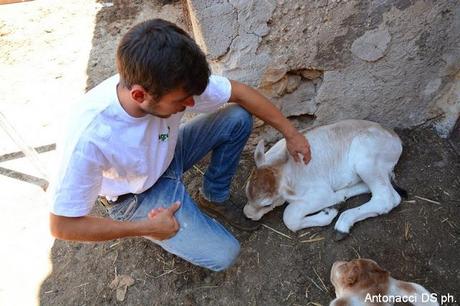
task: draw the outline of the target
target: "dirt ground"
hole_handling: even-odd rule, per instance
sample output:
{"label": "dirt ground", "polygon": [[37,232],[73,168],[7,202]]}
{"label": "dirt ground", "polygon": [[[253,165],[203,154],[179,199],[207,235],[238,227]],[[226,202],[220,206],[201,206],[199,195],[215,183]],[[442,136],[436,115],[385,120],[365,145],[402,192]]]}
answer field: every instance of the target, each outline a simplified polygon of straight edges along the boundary
{"label": "dirt ground", "polygon": [[[162,250],[148,241],[141,239],[126,239],[94,244],[55,241],[51,251],[52,270],[40,286],[39,303],[43,305],[311,305],[327,305],[335,296],[329,277],[330,267],[335,260],[347,260],[359,257],[371,258],[390,271],[395,278],[417,282],[439,295],[451,293],[457,300],[449,305],[458,305],[460,301],[459,239],[460,235],[460,171],[459,138],[448,140],[440,139],[427,126],[411,130],[397,130],[404,143],[404,151],[396,170],[397,183],[408,191],[409,197],[389,214],[361,222],[354,226],[350,237],[340,242],[334,242],[333,225],[322,228],[313,228],[293,234],[285,227],[281,219],[283,206],[268,214],[261,221],[264,226],[254,233],[245,233],[229,227],[241,243],[241,254],[235,265],[225,272],[215,273],[192,265]],[[117,40],[132,24],[152,16],[164,17],[187,28],[187,18],[180,1],[100,1],[96,16],[91,50],[86,69],[86,88],[90,88],[115,72],[113,56]],[[232,190],[244,200],[243,186],[253,165],[252,153],[245,152]],[[206,159],[183,177],[192,195],[200,184],[202,171],[206,168]],[[128,275],[134,282],[128,288],[123,302],[117,301],[117,293],[111,284],[116,276]],[[56,18],[55,11],[41,9],[32,21],[38,23],[49,18]],[[3,45],[2,54],[7,54],[11,64],[21,60],[13,55],[15,45]],[[365,195],[345,202],[341,210],[358,205],[368,199]],[[7,24],[0,24],[2,32],[0,39],[7,40],[15,28]],[[41,35],[58,35],[51,42],[60,40],[66,33],[63,28],[56,31],[44,31]],[[93,214],[104,215],[102,208],[96,208]],[[75,7],[68,13],[70,17],[80,8]]]}
{"label": "dirt ground", "polygon": [[[421,283],[429,290],[440,295],[450,293],[458,298],[460,274],[459,264],[460,208],[460,159],[450,143],[439,138],[428,128],[398,132],[404,143],[404,153],[396,169],[396,176],[399,184],[409,192],[409,198],[389,214],[358,223],[353,229],[350,237],[340,242],[334,242],[333,226],[304,230],[296,234],[290,233],[281,221],[282,207],[262,218],[263,228],[250,234],[231,228],[242,244],[242,252],[236,264],[228,271],[216,273],[194,266],[141,239],[128,239],[96,244],[85,244],[56,241],[52,250],[53,271],[42,285],[40,298],[43,305],[97,305],[116,304],[116,293],[108,286],[116,275],[130,275],[136,282],[128,289],[124,303],[130,305],[306,305],[312,302],[327,305],[335,296],[329,277],[330,267],[335,260],[347,260],[359,257],[372,258],[397,278]],[[244,182],[253,164],[251,156],[247,153],[243,158],[235,182]],[[184,176],[191,192],[200,184],[201,175],[197,168]],[[343,208],[354,206],[366,200],[366,196],[360,196],[347,202]],[[242,194],[242,184],[235,183],[234,191]],[[303,242],[315,238],[322,239],[315,242]],[[205,167],[205,161],[199,165],[199,170]],[[280,231],[291,238],[281,235],[273,230]]]}

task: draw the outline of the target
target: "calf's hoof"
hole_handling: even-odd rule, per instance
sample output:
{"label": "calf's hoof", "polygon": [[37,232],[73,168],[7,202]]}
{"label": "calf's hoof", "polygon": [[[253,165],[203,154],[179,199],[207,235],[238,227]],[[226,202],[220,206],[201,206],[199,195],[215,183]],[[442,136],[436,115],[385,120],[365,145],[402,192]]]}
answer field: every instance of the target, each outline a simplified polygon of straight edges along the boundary
{"label": "calf's hoof", "polygon": [[344,239],[349,236],[349,233],[347,233],[336,230],[335,233],[334,241],[340,241]]}

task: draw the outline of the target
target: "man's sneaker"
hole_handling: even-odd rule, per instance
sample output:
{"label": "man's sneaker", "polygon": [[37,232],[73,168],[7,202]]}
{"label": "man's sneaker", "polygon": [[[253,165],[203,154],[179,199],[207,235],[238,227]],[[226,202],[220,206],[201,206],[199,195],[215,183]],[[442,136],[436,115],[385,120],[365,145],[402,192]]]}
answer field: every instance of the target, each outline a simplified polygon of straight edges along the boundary
{"label": "man's sneaker", "polygon": [[196,198],[198,206],[209,215],[213,217],[222,219],[238,229],[246,231],[254,231],[260,227],[260,223],[251,220],[245,217],[243,213],[243,209],[236,204],[230,199],[227,200],[221,203],[216,203],[209,201],[203,197],[198,190]]}

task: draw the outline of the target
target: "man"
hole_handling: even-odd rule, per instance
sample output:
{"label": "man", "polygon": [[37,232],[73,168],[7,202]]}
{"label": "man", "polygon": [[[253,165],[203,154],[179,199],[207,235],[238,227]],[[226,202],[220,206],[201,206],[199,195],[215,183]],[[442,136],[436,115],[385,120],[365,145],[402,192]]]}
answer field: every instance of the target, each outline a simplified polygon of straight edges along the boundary
{"label": "man", "polygon": [[[243,84],[219,76],[211,75],[205,56],[193,40],[181,29],[167,21],[156,19],[137,24],[122,39],[117,50],[117,66],[119,74],[106,80],[87,93],[72,112],[66,137],[59,150],[61,158],[59,171],[50,191],[52,203],[50,225],[52,234],[58,239],[85,241],[102,241],[120,238],[141,236],[151,240],[166,250],[194,264],[216,271],[224,270],[233,263],[239,252],[239,243],[227,230],[216,221],[201,212],[187,192],[181,180],[182,174],[209,152],[213,152],[198,199],[199,207],[212,215],[218,215],[240,229],[255,230],[255,222],[244,218],[241,207],[237,207],[230,198],[229,187],[239,161],[240,154],[252,129],[252,113],[280,131],[286,138],[289,151],[298,162],[300,153],[305,163],[310,159],[309,143],[270,102],[255,90]],[[112,219],[88,216],[98,196]],[[185,110],[207,114],[196,117],[186,124],[179,125]],[[220,107],[230,101],[235,103]]]}

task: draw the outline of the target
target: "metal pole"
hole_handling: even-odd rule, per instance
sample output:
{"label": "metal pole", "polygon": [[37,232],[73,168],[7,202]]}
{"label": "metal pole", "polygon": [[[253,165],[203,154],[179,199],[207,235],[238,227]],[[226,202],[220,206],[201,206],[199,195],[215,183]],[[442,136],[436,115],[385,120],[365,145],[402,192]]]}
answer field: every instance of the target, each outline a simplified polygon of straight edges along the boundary
{"label": "metal pole", "polygon": [[40,175],[46,179],[48,179],[47,171],[41,162],[38,154],[33,147],[28,145],[14,128],[8,121],[4,115],[0,111],[0,125],[1,127],[15,143],[25,155],[31,162],[35,168],[39,171]]}

